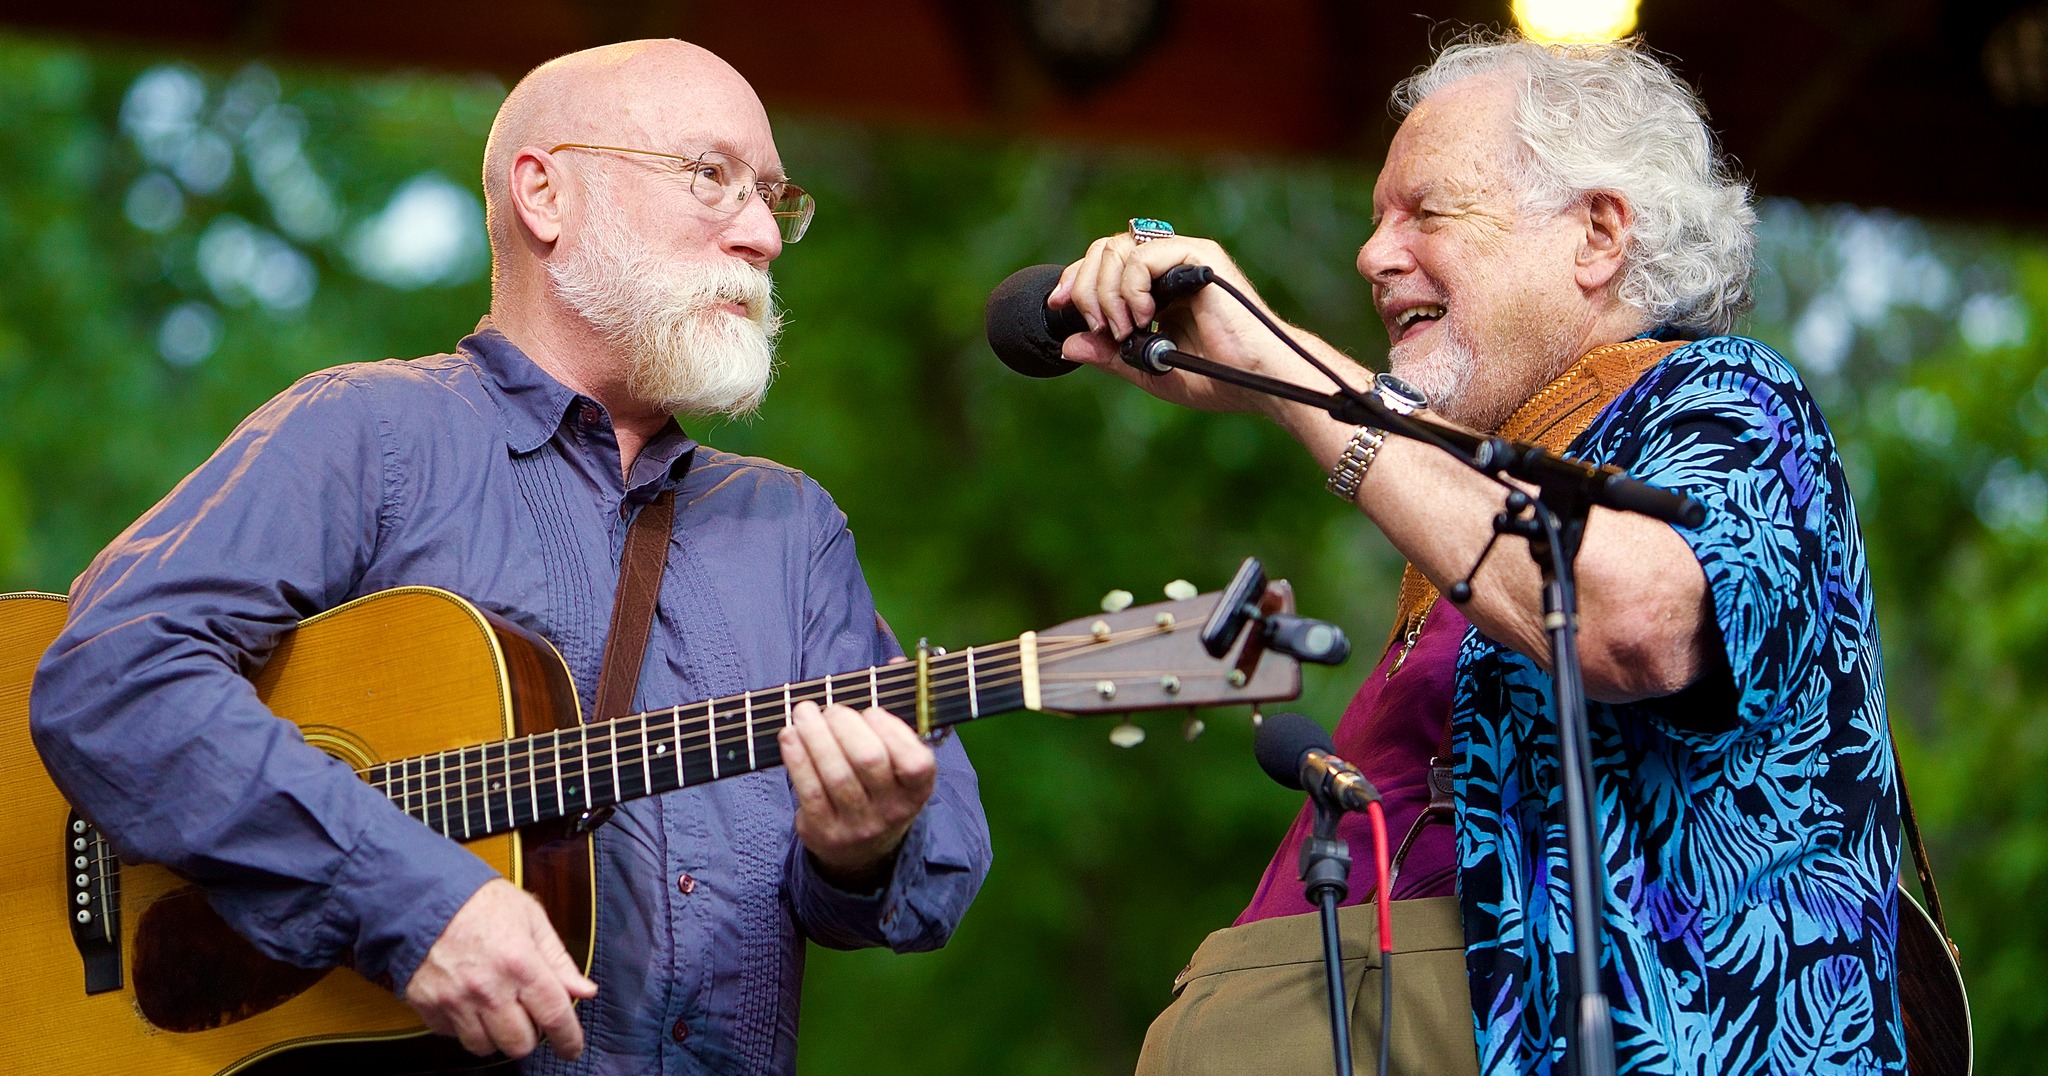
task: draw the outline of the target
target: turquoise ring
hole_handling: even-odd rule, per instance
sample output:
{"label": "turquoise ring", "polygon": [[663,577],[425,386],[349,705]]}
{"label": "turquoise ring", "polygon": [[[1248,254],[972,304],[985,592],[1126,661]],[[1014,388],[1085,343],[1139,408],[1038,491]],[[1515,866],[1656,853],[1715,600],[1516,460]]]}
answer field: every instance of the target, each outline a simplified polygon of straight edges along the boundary
{"label": "turquoise ring", "polygon": [[1139,217],[1129,219],[1129,234],[1135,243],[1140,244],[1157,239],[1174,237],[1176,233],[1172,225],[1167,221],[1151,218]]}

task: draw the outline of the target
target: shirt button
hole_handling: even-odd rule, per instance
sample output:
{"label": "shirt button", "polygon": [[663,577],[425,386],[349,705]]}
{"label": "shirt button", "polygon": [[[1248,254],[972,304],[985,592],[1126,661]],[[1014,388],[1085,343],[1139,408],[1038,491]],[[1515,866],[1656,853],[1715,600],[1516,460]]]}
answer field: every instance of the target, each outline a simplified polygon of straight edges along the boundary
{"label": "shirt button", "polygon": [[579,418],[582,424],[592,427],[598,423],[601,414],[597,404],[585,402],[579,409]]}
{"label": "shirt button", "polygon": [[674,1042],[681,1043],[689,1036],[689,1029],[684,1019],[678,1018],[671,1027],[671,1036]]}
{"label": "shirt button", "polygon": [[693,894],[697,886],[697,881],[693,876],[687,873],[680,873],[678,880],[678,887],[681,894],[688,895]]}

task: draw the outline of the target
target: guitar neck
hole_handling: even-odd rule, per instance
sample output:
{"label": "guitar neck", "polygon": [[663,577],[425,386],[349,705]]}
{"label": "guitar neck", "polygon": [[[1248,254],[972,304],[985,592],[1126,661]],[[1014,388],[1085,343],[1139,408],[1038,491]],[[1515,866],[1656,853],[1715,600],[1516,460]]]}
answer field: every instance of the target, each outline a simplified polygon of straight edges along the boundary
{"label": "guitar neck", "polygon": [[925,732],[1038,705],[1036,638],[1029,632],[1017,640],[687,704],[573,728],[396,760],[357,772],[406,813],[458,842],[570,817],[644,797],[781,765],[778,735],[797,703],[842,704],[861,709],[879,705]]}

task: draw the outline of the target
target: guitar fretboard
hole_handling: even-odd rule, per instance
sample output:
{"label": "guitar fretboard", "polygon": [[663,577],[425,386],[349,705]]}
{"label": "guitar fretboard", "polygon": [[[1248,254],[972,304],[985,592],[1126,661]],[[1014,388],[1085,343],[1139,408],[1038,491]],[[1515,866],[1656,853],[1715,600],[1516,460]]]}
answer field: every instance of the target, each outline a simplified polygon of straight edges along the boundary
{"label": "guitar fretboard", "polygon": [[[861,709],[877,705],[916,725],[920,698],[917,662],[883,666],[617,718],[609,721],[392,761],[357,772],[407,813],[445,836],[462,841],[569,817],[643,797],[780,765],[779,734],[797,703],[842,704]],[[923,699],[927,726],[933,730],[1026,707],[1026,677],[1036,674],[1031,635],[1018,640],[927,658]]]}

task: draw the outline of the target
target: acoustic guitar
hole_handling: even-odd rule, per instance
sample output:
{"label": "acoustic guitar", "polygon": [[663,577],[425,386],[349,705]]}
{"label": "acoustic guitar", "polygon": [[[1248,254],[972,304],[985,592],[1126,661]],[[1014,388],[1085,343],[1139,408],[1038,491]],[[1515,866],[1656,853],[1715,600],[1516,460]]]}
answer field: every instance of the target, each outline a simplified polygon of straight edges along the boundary
{"label": "acoustic guitar", "polygon": [[[588,828],[611,805],[779,765],[776,734],[798,701],[884,707],[932,736],[965,721],[1023,709],[1078,714],[1252,703],[1297,697],[1299,665],[1242,624],[1256,612],[1292,614],[1287,584],[1266,584],[1251,561],[1229,591],[1106,613],[953,654],[920,646],[914,660],[584,725],[567,668],[548,642],[445,591],[415,586],[373,594],[304,621],[283,639],[254,682],[267,706],[415,820],[469,848],[540,899],[568,948],[589,968],[594,898]],[[42,767],[28,735],[27,702],[34,666],[62,627],[66,606],[55,594],[0,595],[0,781],[13,803],[0,817],[0,983],[0,1073],[180,1076],[263,1073],[396,1073],[477,1063],[450,1040],[432,1035],[394,994],[347,969],[300,968],[266,958],[221,922],[199,889],[162,867],[121,861],[105,833],[67,804]]]}

